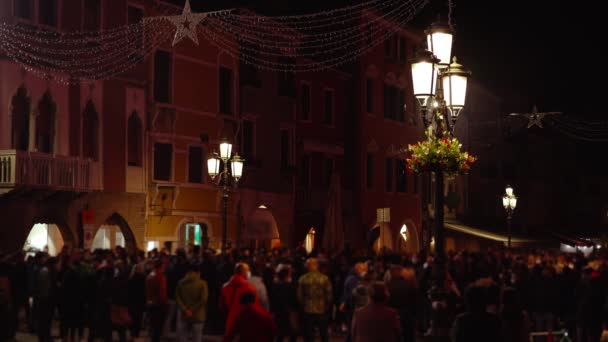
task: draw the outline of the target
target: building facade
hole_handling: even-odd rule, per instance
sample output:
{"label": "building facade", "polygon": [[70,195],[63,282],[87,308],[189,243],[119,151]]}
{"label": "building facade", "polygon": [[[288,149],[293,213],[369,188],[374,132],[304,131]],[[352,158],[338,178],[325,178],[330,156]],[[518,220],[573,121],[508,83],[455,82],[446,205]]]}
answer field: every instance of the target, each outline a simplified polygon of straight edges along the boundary
{"label": "building facade", "polygon": [[[384,43],[376,46],[358,61],[356,73],[356,118],[352,124],[348,145],[355,147],[350,157],[355,170],[351,180],[353,185],[356,214],[358,225],[351,227],[363,236],[374,236],[372,230],[376,228],[387,229],[389,233],[384,245],[396,250],[413,252],[423,248],[422,233],[422,213],[421,209],[422,177],[408,173],[405,158],[408,145],[413,144],[422,139],[424,129],[415,107],[410,70],[409,59],[413,58],[416,47],[421,46],[423,36],[410,29],[400,28],[397,34],[390,36],[368,36],[364,43],[372,45],[380,38]],[[389,218],[379,219],[378,209],[389,208]],[[400,233],[404,225],[408,232],[408,242],[402,239]],[[363,13],[362,19],[369,22],[374,13]],[[366,28],[371,32],[375,32],[372,26]]]}
{"label": "building facade", "polygon": [[[421,248],[421,181],[406,172],[403,149],[421,138],[422,126],[415,114],[408,61],[421,38],[403,28],[397,36],[368,38],[387,40],[355,63],[341,69],[298,74],[265,71],[246,65],[200,36],[198,46],[186,39],[172,48],[170,40],[134,68],[112,79],[77,85],[64,85],[40,78],[0,55],[0,213],[6,218],[6,228],[0,229],[0,249],[17,250],[23,246],[58,248],[63,244],[106,249],[118,245],[139,249],[188,247],[197,244],[219,249],[222,235],[222,198],[215,181],[207,175],[206,160],[222,139],[228,138],[245,161],[244,177],[230,196],[227,221],[229,243],[242,246],[302,245],[311,228],[323,233],[330,184],[336,178],[342,195],[342,214],[346,242],[361,247],[377,222],[377,208],[391,208],[390,230],[397,249],[412,251]],[[171,1],[115,0],[67,0],[47,2],[36,0],[23,7],[20,0],[0,3],[1,20],[61,31],[107,29],[140,21],[143,17],[180,12],[182,8]],[[413,243],[397,243],[401,227],[407,224]]]}

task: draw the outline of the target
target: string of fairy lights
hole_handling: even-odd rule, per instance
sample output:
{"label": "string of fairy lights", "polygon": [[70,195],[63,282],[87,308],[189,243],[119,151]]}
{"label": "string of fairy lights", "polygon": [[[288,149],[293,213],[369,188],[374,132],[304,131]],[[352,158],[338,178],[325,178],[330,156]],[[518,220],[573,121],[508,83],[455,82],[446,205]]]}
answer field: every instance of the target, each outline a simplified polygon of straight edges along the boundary
{"label": "string of fairy lights", "polygon": [[608,142],[608,121],[595,121],[578,119],[568,115],[557,115],[546,120],[549,125],[559,133],[576,140],[580,140],[592,142]]}
{"label": "string of fairy lights", "polygon": [[0,52],[28,71],[42,77],[66,84],[107,79],[123,73],[143,61],[174,36],[173,46],[186,37],[197,44],[199,35],[221,50],[256,68],[284,72],[303,72],[323,70],[354,60],[367,52],[401,29],[427,4],[429,0],[371,0],[353,5],[309,14],[268,17],[246,11],[227,10],[201,13],[192,13],[188,0],[181,15],[173,7],[155,8],[164,15],[147,17],[138,23],[116,27],[108,30],[59,32],[22,24],[0,23]]}

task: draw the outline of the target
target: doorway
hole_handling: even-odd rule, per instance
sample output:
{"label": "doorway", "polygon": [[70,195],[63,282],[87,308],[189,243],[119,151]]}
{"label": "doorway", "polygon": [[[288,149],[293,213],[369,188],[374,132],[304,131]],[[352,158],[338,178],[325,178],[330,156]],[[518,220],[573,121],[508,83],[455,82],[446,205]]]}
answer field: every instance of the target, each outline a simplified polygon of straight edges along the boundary
{"label": "doorway", "polygon": [[56,224],[36,223],[32,228],[29,233],[23,248],[26,253],[30,255],[40,252],[45,252],[52,256],[56,256],[62,249],[64,245],[64,240],[59,228]]}

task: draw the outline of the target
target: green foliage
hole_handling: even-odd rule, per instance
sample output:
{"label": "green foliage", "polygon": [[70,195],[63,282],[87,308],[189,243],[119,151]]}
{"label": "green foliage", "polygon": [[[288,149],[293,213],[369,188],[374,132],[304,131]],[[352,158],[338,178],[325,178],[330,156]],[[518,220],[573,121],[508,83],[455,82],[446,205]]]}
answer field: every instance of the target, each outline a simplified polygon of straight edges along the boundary
{"label": "green foliage", "polygon": [[442,137],[437,137],[433,135],[429,129],[426,133],[427,139],[416,144],[407,146],[410,153],[410,157],[406,159],[409,171],[416,173],[442,171],[447,175],[454,175],[467,173],[471,166],[475,162],[477,158],[467,152],[461,151],[462,144],[457,139],[445,131]]}

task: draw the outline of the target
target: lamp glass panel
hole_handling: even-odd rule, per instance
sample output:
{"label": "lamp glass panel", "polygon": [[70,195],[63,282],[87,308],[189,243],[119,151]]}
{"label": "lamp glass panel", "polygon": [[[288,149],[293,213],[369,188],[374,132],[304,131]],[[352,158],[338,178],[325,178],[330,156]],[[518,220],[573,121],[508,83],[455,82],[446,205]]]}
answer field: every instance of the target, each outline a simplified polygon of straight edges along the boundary
{"label": "lamp glass panel", "polygon": [[414,95],[418,97],[419,96],[424,96],[435,95],[436,87],[437,68],[436,68],[435,64],[427,61],[420,61],[422,62],[412,63],[412,78]]}
{"label": "lamp glass panel", "polygon": [[220,144],[220,155],[221,159],[226,160],[230,158],[231,157],[232,149],[232,144],[231,144],[227,142],[224,142]]}
{"label": "lamp glass panel", "polygon": [[443,78],[443,84],[444,94],[446,105],[450,108],[463,108],[465,104],[466,97],[467,83],[467,77],[460,75],[448,75]]}
{"label": "lamp glass panel", "polygon": [[439,64],[449,64],[451,59],[452,44],[453,40],[453,35],[449,33],[441,32],[434,32],[434,33],[427,35],[427,40],[428,46],[432,53],[440,60]]}
{"label": "lamp glass panel", "polygon": [[220,165],[220,161],[218,158],[212,157],[210,158],[209,158],[207,162],[208,170],[208,174],[212,177],[214,177],[218,175],[219,173]]}
{"label": "lamp glass panel", "polygon": [[240,160],[233,160],[231,163],[232,173],[233,177],[234,177],[237,179],[241,178],[243,171],[243,162]]}

